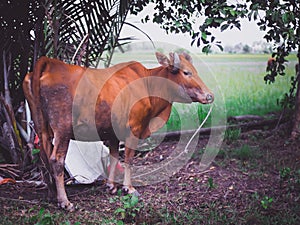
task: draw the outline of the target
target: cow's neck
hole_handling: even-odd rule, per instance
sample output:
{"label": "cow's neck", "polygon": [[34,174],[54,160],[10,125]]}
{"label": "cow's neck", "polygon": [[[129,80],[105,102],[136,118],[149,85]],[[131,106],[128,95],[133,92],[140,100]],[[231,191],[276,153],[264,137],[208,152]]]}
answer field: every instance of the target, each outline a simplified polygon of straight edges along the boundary
{"label": "cow's neck", "polygon": [[[167,121],[169,117],[171,111],[172,101],[172,90],[171,90],[167,87],[168,85],[168,74],[167,68],[163,67],[156,67],[158,68],[149,69],[148,72],[148,83],[147,85],[149,94],[154,116],[158,116]],[[169,82],[173,84],[175,83],[171,82]]]}
{"label": "cow's neck", "polygon": [[150,96],[153,96],[158,98],[153,98],[154,101],[158,103],[163,103],[160,101],[172,103],[172,89],[175,87],[170,85],[174,85],[174,82],[170,81],[168,78],[168,74],[167,68],[163,67],[156,67],[158,68],[149,69],[148,71],[147,78],[147,82],[148,92]]}

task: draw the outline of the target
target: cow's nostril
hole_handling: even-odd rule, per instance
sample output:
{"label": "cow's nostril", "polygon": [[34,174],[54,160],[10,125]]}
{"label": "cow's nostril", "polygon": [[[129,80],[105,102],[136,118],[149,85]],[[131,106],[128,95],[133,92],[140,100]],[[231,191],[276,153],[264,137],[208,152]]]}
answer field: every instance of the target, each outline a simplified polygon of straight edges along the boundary
{"label": "cow's nostril", "polygon": [[209,94],[207,94],[206,99],[208,103],[209,101],[209,103],[213,102],[213,95]]}

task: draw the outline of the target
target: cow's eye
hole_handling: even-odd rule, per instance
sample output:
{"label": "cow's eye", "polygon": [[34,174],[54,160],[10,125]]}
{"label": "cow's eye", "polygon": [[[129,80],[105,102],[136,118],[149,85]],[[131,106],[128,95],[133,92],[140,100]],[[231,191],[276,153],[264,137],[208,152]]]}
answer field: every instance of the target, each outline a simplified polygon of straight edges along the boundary
{"label": "cow's eye", "polygon": [[183,71],[184,75],[189,76],[191,76],[193,74],[189,71]]}

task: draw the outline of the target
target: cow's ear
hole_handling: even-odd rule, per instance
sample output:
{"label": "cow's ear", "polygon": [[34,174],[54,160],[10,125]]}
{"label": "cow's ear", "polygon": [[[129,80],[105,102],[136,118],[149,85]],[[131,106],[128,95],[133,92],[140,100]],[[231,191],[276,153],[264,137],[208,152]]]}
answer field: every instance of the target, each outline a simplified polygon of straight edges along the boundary
{"label": "cow's ear", "polygon": [[170,53],[169,56],[170,54],[170,59],[173,66],[172,67],[172,71],[170,71],[174,74],[177,74],[180,68],[180,59],[179,55],[175,52],[176,53]]}
{"label": "cow's ear", "polygon": [[182,54],[185,58],[187,60],[191,63],[193,63],[192,58],[190,55],[184,52]]}
{"label": "cow's ear", "polygon": [[172,65],[179,68],[180,66],[180,60],[179,56],[176,52],[174,53],[169,53],[170,57],[170,61],[172,62]]}
{"label": "cow's ear", "polygon": [[170,65],[170,60],[163,54],[159,52],[156,52],[156,57],[158,61],[162,66],[167,67]]}

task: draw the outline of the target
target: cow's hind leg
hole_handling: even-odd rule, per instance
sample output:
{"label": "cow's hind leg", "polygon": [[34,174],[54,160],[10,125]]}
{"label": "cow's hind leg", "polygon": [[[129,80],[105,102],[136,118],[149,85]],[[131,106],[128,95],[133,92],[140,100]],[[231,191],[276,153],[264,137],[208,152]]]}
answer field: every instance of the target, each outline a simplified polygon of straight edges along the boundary
{"label": "cow's hind leg", "polygon": [[[51,136],[49,135],[50,131],[51,130],[48,130],[44,129],[40,135],[39,133],[40,140],[42,144],[41,149],[40,155],[42,164],[43,165],[44,177],[46,183],[48,187],[48,199],[51,201],[56,198],[57,194],[55,181],[53,179],[52,166],[51,166],[49,161],[51,156],[51,152],[53,151],[53,146],[51,142]],[[46,125],[43,126],[46,127]]]}
{"label": "cow's hind leg", "polygon": [[108,180],[107,184],[109,188],[109,190],[111,194],[115,194],[117,191],[116,183],[115,182],[116,168],[119,161],[119,143],[117,140],[115,143],[111,143],[110,146],[110,168]]}
{"label": "cow's hind leg", "polygon": [[72,203],[68,200],[67,195],[65,190],[64,179],[64,166],[65,158],[67,151],[69,140],[66,140],[62,141],[55,137],[55,141],[53,151],[50,158],[50,164],[51,164],[56,185],[57,193],[57,199],[59,207],[63,208],[69,211],[73,211],[74,207]]}

